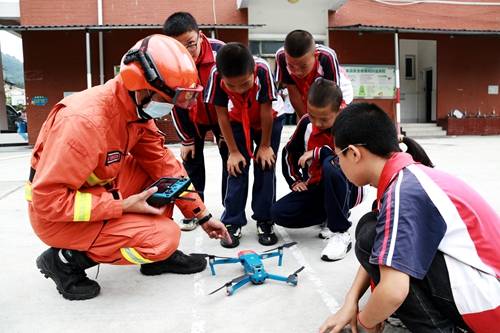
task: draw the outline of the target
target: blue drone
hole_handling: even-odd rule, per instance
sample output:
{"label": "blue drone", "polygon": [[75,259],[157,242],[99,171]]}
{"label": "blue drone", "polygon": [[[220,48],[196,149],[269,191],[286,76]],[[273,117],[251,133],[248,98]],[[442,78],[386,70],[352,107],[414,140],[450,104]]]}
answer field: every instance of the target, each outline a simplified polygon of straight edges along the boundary
{"label": "blue drone", "polygon": [[304,269],[304,266],[299,269],[287,277],[266,273],[263,263],[261,259],[266,259],[278,256],[278,265],[281,266],[283,257],[283,248],[288,248],[298,243],[294,242],[291,242],[282,245],[276,248],[271,249],[258,254],[251,250],[240,251],[237,258],[226,257],[204,254],[205,256],[209,258],[209,263],[212,275],[216,275],[214,266],[218,264],[239,263],[244,267],[245,274],[234,279],[228,282],[219,288],[211,292],[210,295],[226,287],[227,294],[230,296],[240,288],[249,282],[251,282],[256,285],[263,284],[266,279],[270,279],[285,282],[293,286],[296,286],[298,282],[298,273]]}

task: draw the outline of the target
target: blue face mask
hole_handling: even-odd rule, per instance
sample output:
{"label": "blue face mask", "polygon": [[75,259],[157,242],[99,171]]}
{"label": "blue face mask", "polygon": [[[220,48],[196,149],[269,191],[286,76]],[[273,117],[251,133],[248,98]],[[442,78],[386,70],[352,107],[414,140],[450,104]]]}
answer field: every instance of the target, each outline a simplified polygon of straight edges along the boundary
{"label": "blue face mask", "polygon": [[154,119],[157,118],[162,118],[170,114],[174,106],[174,105],[170,103],[162,102],[150,101],[147,106],[143,108],[143,112],[144,112]]}

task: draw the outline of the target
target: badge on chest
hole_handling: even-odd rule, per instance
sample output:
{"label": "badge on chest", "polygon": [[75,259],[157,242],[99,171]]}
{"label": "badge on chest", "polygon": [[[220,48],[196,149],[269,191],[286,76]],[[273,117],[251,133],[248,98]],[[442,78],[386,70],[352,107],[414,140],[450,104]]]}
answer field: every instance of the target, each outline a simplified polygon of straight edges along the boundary
{"label": "badge on chest", "polygon": [[110,151],[112,152],[108,152],[106,158],[106,166],[110,165],[114,163],[120,162],[121,158],[122,155],[120,151]]}

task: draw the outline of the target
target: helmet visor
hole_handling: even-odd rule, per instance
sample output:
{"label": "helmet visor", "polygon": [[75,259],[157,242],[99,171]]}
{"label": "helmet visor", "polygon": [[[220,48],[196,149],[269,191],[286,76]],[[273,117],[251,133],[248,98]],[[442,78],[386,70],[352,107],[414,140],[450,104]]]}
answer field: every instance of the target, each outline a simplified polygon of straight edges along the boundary
{"label": "helmet visor", "polygon": [[174,97],[173,95],[172,103],[176,106],[181,108],[188,109],[195,105],[197,100],[198,95],[203,92],[203,88],[200,84],[193,88],[176,88]]}

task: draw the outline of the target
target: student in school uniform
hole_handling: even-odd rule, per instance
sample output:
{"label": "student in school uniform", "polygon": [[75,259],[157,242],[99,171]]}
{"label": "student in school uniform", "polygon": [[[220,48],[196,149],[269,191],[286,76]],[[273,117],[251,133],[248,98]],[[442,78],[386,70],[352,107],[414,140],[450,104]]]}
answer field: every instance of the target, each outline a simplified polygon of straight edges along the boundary
{"label": "student in school uniform", "polygon": [[342,101],[342,93],[337,85],[332,81],[321,78],[317,78],[311,86],[308,97],[308,113],[301,118],[294,133],[282,151],[282,168],[283,174],[292,191],[274,204],[272,210],[273,221],[278,225],[289,228],[301,228],[324,224],[326,220],[326,228],[320,232],[319,237],[328,239],[327,245],[321,253],[321,258],[326,261],[335,261],[344,258],[352,245],[351,237],[348,231],[352,223],[348,220],[350,209],[362,201],[363,193],[362,189],[352,185],[346,178],[339,166],[334,163],[334,142],[331,130]]}
{"label": "student in school uniform", "polygon": [[[183,164],[194,186],[203,200],[206,180],[205,175],[204,147],[206,134],[211,130],[216,140],[222,161],[222,181],[221,185],[222,203],[224,199],[227,171],[226,163],[228,154],[227,147],[222,137],[215,109],[212,105],[208,105],[203,102],[203,94],[199,94],[197,103],[189,110],[177,107],[173,108],[172,119],[177,133],[182,142],[181,153]],[[200,85],[206,88],[210,72],[215,65],[215,57],[219,49],[225,44],[221,40],[206,37],[199,29],[196,20],[189,12],[176,12],[167,18],[163,27],[164,34],[175,39],[185,46],[195,62],[198,73]],[[197,219],[182,219],[181,230],[187,231],[193,230],[198,226]]]}
{"label": "student in school uniform", "polygon": [[[357,225],[355,252],[361,266],[340,310],[328,318],[320,328],[320,332],[339,332],[349,323],[353,328],[364,327],[367,332],[382,332],[384,320],[394,313],[413,332],[498,332],[500,320],[500,219],[493,208],[473,189],[461,180],[442,171],[436,170],[422,148],[414,141],[406,137],[402,140],[408,148],[407,152],[401,152],[394,124],[383,110],[373,104],[362,103],[348,106],[337,118],[333,128],[339,162],[348,179],[359,186],[369,184],[377,188],[377,209],[365,215]],[[366,304],[361,310],[357,303],[370,285],[370,280],[375,284]]]}
{"label": "student in school uniform", "polygon": [[229,43],[219,50],[216,59],[217,67],[212,70],[205,94],[205,102],[215,105],[221,130],[229,150],[227,165],[229,175],[227,179],[227,190],[224,203],[225,209],[221,219],[226,226],[232,238],[232,243],[220,242],[223,247],[238,247],[242,228],[247,222],[245,208],[247,197],[250,160],[253,160],[254,180],[252,194],[252,219],[257,220],[258,240],[261,245],[274,245],[277,241],[271,218],[271,207],[275,200],[276,185],[275,172],[275,162],[279,145],[283,119],[277,113],[278,106],[272,104],[278,99],[276,86],[269,65],[262,59],[253,57],[247,47],[240,43]]}
{"label": "student in school uniform", "polygon": [[321,77],[335,82],[341,89],[344,95],[344,99],[342,107],[348,104],[352,101],[352,84],[344,70],[340,67],[335,51],[327,46],[316,44],[313,37],[309,32],[302,30],[294,30],[287,35],[285,39],[284,46],[279,49],[275,55],[276,63],[275,71],[276,79],[280,86],[287,87],[291,103],[297,114],[299,120],[307,111],[307,98],[310,87],[316,78]]}

